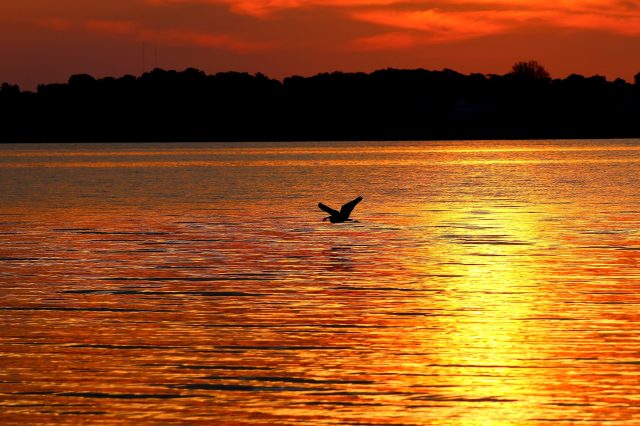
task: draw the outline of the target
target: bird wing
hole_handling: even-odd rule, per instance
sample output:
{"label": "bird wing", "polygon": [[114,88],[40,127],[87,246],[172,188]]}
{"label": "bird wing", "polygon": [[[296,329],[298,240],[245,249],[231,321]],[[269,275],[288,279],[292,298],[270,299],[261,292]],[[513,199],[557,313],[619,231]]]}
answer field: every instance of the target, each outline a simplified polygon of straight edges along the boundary
{"label": "bird wing", "polygon": [[339,213],[338,211],[331,208],[322,203],[319,203],[318,206],[320,209],[328,213],[333,216],[334,215],[338,215]]}
{"label": "bird wing", "polygon": [[360,196],[355,199],[343,205],[341,209],[340,214],[345,217],[345,219],[349,217],[350,214],[355,207],[363,198],[364,197]]}

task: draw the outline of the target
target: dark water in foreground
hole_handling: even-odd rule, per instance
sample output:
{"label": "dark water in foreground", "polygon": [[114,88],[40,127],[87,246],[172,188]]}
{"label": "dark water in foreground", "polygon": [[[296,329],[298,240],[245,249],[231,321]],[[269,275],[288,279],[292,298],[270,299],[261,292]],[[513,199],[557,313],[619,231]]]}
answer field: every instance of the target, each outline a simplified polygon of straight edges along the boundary
{"label": "dark water in foreground", "polygon": [[[503,142],[287,144],[0,146],[0,423],[9,424],[332,424],[459,425],[586,424],[640,424],[640,140]],[[361,193],[366,197],[353,213],[360,223],[333,225],[321,222],[320,200],[335,207]]]}

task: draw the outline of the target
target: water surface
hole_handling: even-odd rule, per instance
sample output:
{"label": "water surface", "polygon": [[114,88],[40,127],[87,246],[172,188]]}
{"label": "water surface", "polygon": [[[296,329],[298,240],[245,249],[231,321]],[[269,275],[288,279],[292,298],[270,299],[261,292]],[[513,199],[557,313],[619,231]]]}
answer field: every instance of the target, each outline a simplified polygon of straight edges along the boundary
{"label": "water surface", "polygon": [[[0,145],[0,412],[6,424],[188,424],[466,424],[640,424],[640,141],[636,140],[586,141],[198,144]],[[337,207],[361,193],[365,199],[352,214],[360,222],[335,225],[323,222],[318,200]]]}

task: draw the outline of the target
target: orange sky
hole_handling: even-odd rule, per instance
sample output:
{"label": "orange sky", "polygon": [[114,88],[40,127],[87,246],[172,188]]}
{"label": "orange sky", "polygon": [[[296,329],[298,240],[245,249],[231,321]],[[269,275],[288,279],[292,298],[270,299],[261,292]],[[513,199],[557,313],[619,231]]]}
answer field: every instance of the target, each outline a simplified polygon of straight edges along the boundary
{"label": "orange sky", "polygon": [[96,76],[136,74],[154,67],[181,69],[192,66],[211,73],[230,70],[260,72],[278,78],[295,74],[306,75],[327,71],[370,71],[386,67],[439,69],[450,68],[466,73],[475,72],[505,74],[516,61],[534,59],[542,63],[554,77],[563,77],[573,72],[589,75],[601,74],[611,79],[621,77],[629,81],[640,71],[640,2],[635,0],[235,0],[15,0],[0,3],[0,82],[7,81],[31,90],[39,82],[63,82],[73,73],[89,73]]}

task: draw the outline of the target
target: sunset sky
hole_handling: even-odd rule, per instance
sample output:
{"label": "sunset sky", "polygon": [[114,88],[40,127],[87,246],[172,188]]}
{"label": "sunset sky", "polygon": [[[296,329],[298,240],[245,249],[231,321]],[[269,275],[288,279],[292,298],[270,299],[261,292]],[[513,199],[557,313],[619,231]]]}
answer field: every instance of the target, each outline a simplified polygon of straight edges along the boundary
{"label": "sunset sky", "polygon": [[640,2],[635,0],[250,0],[8,0],[0,3],[0,82],[19,84],[25,89],[34,89],[37,83],[66,81],[72,73],[88,73],[98,77],[140,73],[156,66],[169,69],[200,68],[209,73],[232,70],[263,73],[276,78],[297,74],[306,75],[329,71],[371,71],[385,67],[438,69],[449,68],[465,73],[475,72],[505,74],[515,61],[535,59],[542,63],[554,77],[564,77],[573,72],[588,75],[599,74],[611,79],[619,77],[631,81],[640,68]]}

